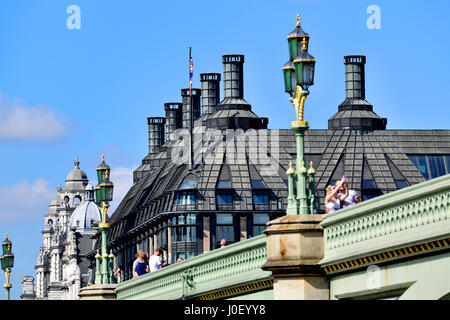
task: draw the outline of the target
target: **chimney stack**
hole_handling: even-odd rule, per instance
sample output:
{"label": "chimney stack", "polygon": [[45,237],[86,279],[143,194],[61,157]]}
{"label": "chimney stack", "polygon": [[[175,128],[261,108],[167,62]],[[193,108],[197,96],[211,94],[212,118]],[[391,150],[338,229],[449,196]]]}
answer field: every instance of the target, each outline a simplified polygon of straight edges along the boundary
{"label": "chimney stack", "polygon": [[[190,128],[190,117],[191,119],[190,112],[191,104],[189,92],[189,88],[185,89],[181,89],[182,103],[182,124],[183,128]],[[192,93],[193,115],[193,122],[200,117],[200,111],[201,113],[200,105],[201,89],[197,88],[192,88]]]}
{"label": "chimney stack", "polygon": [[161,117],[151,117],[147,118],[148,125],[149,141],[149,154],[156,154],[160,152],[160,148],[164,143],[164,132],[165,118]]}
{"label": "chimney stack", "polygon": [[216,111],[216,107],[220,101],[220,87],[221,73],[200,73],[201,89],[201,100],[202,116],[212,114]]}
{"label": "chimney stack", "polygon": [[244,99],[243,80],[243,71],[244,55],[223,55],[224,73],[224,99],[229,98],[237,98]]}
{"label": "chimney stack", "polygon": [[359,55],[344,56],[345,72],[345,99],[338,107],[338,112],[333,115],[328,121],[328,129],[344,129],[357,130],[363,132],[370,132],[376,130],[386,130],[387,119],[379,117],[373,110],[373,106],[369,102],[365,100],[365,69],[366,57]]}
{"label": "chimney stack", "polygon": [[165,103],[164,106],[165,111],[166,131],[166,141],[170,141],[170,135],[177,129],[182,128],[182,103],[174,102],[170,103]]}
{"label": "chimney stack", "polygon": [[345,83],[346,99],[365,99],[365,70],[366,56],[361,56],[352,55],[344,57],[345,71],[345,75],[346,79]]}

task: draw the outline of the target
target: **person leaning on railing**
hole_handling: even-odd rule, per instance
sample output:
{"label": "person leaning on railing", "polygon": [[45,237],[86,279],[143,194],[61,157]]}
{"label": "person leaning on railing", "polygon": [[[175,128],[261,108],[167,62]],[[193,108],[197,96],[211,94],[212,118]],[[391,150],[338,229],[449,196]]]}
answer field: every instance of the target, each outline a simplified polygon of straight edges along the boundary
{"label": "person leaning on railing", "polygon": [[[342,177],[340,181],[336,183],[336,185],[335,186],[331,185],[327,186],[326,193],[325,201],[326,213],[330,213],[340,209],[342,207],[341,204],[348,196],[348,182],[346,178]],[[343,194],[338,193],[341,186],[345,189],[344,190]]]}

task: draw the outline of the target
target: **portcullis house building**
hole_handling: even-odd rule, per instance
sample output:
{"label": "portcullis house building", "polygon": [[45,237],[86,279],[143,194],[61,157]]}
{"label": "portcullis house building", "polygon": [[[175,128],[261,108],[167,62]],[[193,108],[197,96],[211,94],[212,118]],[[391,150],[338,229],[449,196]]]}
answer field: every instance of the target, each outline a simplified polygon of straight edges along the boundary
{"label": "portcullis house building", "polygon": [[[287,203],[287,170],[296,157],[296,139],[292,129],[268,129],[268,118],[258,116],[253,106],[244,99],[244,55],[223,55],[223,73],[200,74],[201,88],[193,88],[191,97],[188,89],[181,89],[181,102],[169,102],[164,105],[165,117],[148,117],[149,153],[142,161],[142,165],[134,171],[134,183],[110,219],[111,228],[108,235],[108,247],[112,249],[125,280],[132,277],[132,265],[137,250],[141,249],[151,254],[157,246],[163,250],[163,258],[169,265],[181,257],[185,259],[216,249],[223,238],[232,243],[261,234],[269,221],[285,214]],[[305,159],[307,169],[311,161],[316,171],[317,212],[324,213],[325,188],[345,175],[349,181],[349,187],[359,192],[363,201],[407,186],[450,173],[450,130],[386,130],[387,119],[376,114],[365,94],[365,72],[366,56],[345,56],[344,60],[345,70],[345,99],[328,121],[328,129],[309,129],[305,135]],[[219,98],[222,79],[224,96]],[[304,30],[293,30],[297,34],[305,35]]]}

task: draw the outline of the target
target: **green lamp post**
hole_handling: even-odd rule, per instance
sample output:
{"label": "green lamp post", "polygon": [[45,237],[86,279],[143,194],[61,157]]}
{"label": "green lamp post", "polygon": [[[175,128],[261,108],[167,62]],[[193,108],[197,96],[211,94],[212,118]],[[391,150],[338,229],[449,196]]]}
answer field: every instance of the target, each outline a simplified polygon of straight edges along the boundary
{"label": "green lamp post", "polygon": [[107,234],[110,227],[109,223],[107,221],[107,211],[109,206],[109,202],[113,200],[113,192],[114,184],[109,179],[110,167],[105,162],[103,154],[102,156],[102,162],[97,168],[98,183],[95,189],[96,193],[96,203],[101,204],[102,210],[102,222],[98,225],[101,232],[102,238],[101,255],[98,251],[96,257],[96,277],[95,284],[108,284],[113,282],[113,271],[111,267],[111,261],[115,256],[108,254],[107,245]]}
{"label": "green lamp post", "polygon": [[101,163],[97,166],[97,173],[98,183],[95,189],[96,203],[101,206],[101,202],[100,185],[103,181],[106,173],[106,171],[110,171],[110,168],[105,162],[104,154],[102,154],[102,159]]}
{"label": "green lamp post", "polygon": [[[314,84],[315,58],[308,53],[308,48],[310,37],[301,27],[298,14],[296,27],[288,36],[289,52],[290,60],[283,67],[283,72],[285,87],[285,92],[289,93],[291,102],[296,109],[296,121],[292,121],[292,129],[295,133],[296,137],[296,147],[297,151],[296,170],[293,169],[291,164],[287,174],[292,183],[295,179],[297,187],[295,192],[293,183],[288,184],[289,199],[288,200],[287,214],[308,214],[313,213],[316,209],[315,190],[310,187],[315,184],[314,178],[315,172],[312,162],[308,171],[304,165],[304,136],[309,127],[308,122],[303,120],[303,111],[306,98],[309,94],[309,87]],[[308,194],[306,186],[309,185],[309,194]]]}
{"label": "green lamp post", "polygon": [[5,282],[4,287],[6,291],[6,300],[10,300],[10,290],[12,286],[10,282],[10,276],[11,270],[14,266],[14,255],[12,252],[12,243],[8,238],[8,234],[6,234],[6,238],[2,243],[2,247],[3,255],[0,257],[2,270],[5,272],[6,280],[6,284]]}

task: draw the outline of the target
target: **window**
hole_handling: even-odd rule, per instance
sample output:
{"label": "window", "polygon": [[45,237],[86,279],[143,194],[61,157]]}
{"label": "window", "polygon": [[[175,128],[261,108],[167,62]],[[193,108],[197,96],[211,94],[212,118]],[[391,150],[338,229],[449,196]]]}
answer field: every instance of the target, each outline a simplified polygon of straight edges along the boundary
{"label": "window", "polygon": [[277,202],[277,209],[279,210],[283,210],[283,206],[282,199],[278,199]]}
{"label": "window", "polygon": [[175,201],[175,205],[188,205],[195,204],[196,200],[196,195],[195,191],[180,191],[182,192],[177,192]]}
{"label": "window", "polygon": [[434,178],[450,173],[450,155],[409,155],[408,157],[424,177],[426,179]]}
{"label": "window", "polygon": [[394,180],[395,184],[397,189],[401,189],[409,186],[410,185],[406,182],[408,181],[402,180]]}
{"label": "window", "polygon": [[269,215],[267,214],[254,214],[253,217],[253,236],[256,236],[262,234],[263,230],[266,228],[266,224],[269,220]]}
{"label": "window", "polygon": [[74,206],[78,206],[79,205],[81,201],[81,197],[77,195],[77,196],[74,197]]}
{"label": "window", "polygon": [[172,243],[177,242],[194,242],[197,240],[196,233],[196,214],[188,214],[186,215],[182,215],[172,218],[172,224],[171,239]]}
{"label": "window", "polygon": [[218,190],[216,193],[216,201],[217,205],[227,205],[232,204],[232,194],[231,190]]}
{"label": "window", "polygon": [[165,249],[167,246],[167,228],[162,228],[157,234],[157,244],[161,249]]}
{"label": "window", "polygon": [[425,179],[429,179],[428,171],[427,167],[426,158],[425,156],[409,156],[409,158],[411,161],[416,167],[424,177]]}
{"label": "window", "polygon": [[234,234],[233,214],[217,214],[216,217],[216,231],[217,247],[222,239],[226,239],[227,243],[228,244],[233,243],[235,239]]}
{"label": "window", "polygon": [[251,185],[252,189],[266,189],[266,186],[262,180],[251,180]]}
{"label": "window", "polygon": [[428,160],[431,177],[431,178],[435,178],[446,174],[445,166],[444,161],[444,157],[442,156],[428,156]]}
{"label": "window", "polygon": [[364,201],[374,198],[383,194],[381,192],[379,189],[367,189],[361,191],[361,200]]}
{"label": "window", "polygon": [[363,180],[362,183],[362,189],[376,189],[376,186],[374,181],[372,180]]}
{"label": "window", "polygon": [[184,181],[179,187],[178,190],[187,189],[195,189],[197,184],[197,181],[189,180],[188,181]]}
{"label": "window", "polygon": [[218,180],[216,187],[216,201],[217,209],[232,209],[233,198],[232,194],[231,183],[229,180]]}
{"label": "window", "polygon": [[256,205],[268,205],[269,203],[269,197],[268,192],[264,191],[253,191],[253,204]]}

